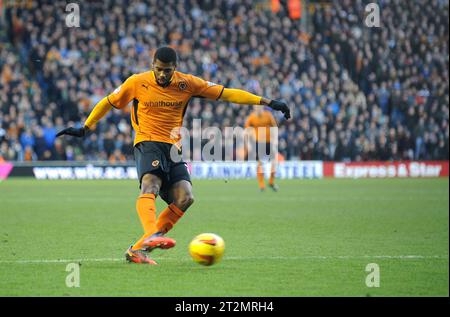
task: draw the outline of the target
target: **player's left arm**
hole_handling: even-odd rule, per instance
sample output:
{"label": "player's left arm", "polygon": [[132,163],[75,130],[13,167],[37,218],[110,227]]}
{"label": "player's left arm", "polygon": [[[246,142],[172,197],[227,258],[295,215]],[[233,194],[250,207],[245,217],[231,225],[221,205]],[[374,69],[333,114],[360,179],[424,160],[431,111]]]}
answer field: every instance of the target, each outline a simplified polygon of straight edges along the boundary
{"label": "player's left arm", "polygon": [[190,76],[189,78],[193,96],[198,96],[214,100],[220,100],[239,104],[256,105],[265,105],[275,110],[280,111],[283,113],[286,119],[290,119],[290,109],[283,101],[272,100],[252,94],[246,91],[240,89],[226,88],[223,86],[212,83],[195,76]]}
{"label": "player's left arm", "polygon": [[255,95],[246,91],[240,89],[224,88],[219,100],[240,104],[261,105],[265,105],[275,110],[280,111],[283,113],[286,119],[290,119],[290,110],[288,106],[284,102],[275,100],[271,100],[260,96]]}

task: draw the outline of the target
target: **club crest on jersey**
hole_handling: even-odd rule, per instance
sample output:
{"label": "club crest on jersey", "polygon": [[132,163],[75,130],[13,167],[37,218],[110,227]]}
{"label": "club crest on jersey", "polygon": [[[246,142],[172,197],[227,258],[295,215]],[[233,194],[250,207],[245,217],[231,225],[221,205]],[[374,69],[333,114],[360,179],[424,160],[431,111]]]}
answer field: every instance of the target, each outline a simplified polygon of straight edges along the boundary
{"label": "club crest on jersey", "polygon": [[187,83],[183,81],[182,81],[178,83],[178,86],[179,90],[183,91],[184,90],[187,88]]}
{"label": "club crest on jersey", "polygon": [[155,160],[152,162],[152,166],[155,167],[157,167],[159,164],[160,163],[159,160]]}

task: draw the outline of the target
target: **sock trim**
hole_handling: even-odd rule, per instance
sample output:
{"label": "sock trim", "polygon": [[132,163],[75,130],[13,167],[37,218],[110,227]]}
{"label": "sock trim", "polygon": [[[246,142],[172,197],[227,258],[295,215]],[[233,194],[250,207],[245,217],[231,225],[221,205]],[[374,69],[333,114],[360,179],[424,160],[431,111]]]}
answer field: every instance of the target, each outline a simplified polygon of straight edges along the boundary
{"label": "sock trim", "polygon": [[168,208],[174,213],[180,217],[184,215],[184,212],[180,209],[173,203],[169,205],[168,204]]}
{"label": "sock trim", "polygon": [[140,194],[138,198],[146,198],[155,199],[156,197],[156,195],[152,193],[148,193],[144,194]]}

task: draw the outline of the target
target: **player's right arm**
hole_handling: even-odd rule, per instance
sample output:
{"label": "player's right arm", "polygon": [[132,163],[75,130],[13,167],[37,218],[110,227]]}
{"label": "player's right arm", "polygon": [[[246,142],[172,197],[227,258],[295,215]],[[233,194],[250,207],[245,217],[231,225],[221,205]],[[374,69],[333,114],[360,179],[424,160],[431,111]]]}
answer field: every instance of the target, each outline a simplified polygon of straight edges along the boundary
{"label": "player's right arm", "polygon": [[63,130],[56,134],[57,138],[62,135],[69,135],[77,137],[83,137],[90,131],[94,130],[97,123],[100,120],[113,108],[120,109],[124,107],[134,98],[135,94],[135,76],[131,76],[120,86],[111,94],[105,97],[97,103],[89,115],[82,128],[78,128],[70,127]]}

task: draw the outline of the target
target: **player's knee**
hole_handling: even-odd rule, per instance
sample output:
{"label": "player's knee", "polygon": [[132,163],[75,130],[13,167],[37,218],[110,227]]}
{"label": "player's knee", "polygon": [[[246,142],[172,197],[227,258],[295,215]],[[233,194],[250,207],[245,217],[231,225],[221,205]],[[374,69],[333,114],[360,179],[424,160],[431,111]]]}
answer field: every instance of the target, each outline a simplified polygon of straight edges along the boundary
{"label": "player's knee", "polygon": [[186,203],[189,207],[190,206],[194,203],[194,196],[191,194],[189,194],[186,199]]}
{"label": "player's knee", "polygon": [[185,211],[194,203],[194,197],[192,193],[190,193],[183,195],[183,196],[176,199],[175,202],[174,202],[177,207]]}
{"label": "player's knee", "polygon": [[142,186],[141,193],[142,194],[153,194],[157,195],[159,192],[159,186],[157,186],[153,184],[152,184],[148,186]]}
{"label": "player's knee", "polygon": [[158,194],[160,189],[160,185],[157,181],[152,175],[148,174],[147,174],[143,176],[141,183],[141,194],[150,194],[150,193],[154,194]]}

